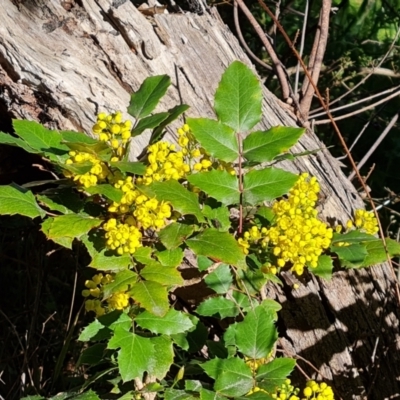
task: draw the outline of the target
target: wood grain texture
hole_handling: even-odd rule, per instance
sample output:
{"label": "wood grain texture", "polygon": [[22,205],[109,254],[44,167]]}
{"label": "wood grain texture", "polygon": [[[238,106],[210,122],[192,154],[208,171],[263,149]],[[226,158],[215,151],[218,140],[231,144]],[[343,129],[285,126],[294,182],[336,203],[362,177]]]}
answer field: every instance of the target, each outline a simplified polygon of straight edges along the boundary
{"label": "wood grain texture", "polygon": [[[137,89],[145,77],[167,73],[174,83],[157,109],[164,110],[182,102],[190,105],[189,116],[212,116],[213,96],[222,72],[232,60],[241,60],[254,69],[233,35],[221,21],[215,8],[200,16],[195,14],[157,14],[147,18],[129,1],[95,0],[18,0],[2,0],[0,11],[0,98],[4,115],[41,121],[51,128],[71,129],[89,132],[98,111],[126,110],[130,92]],[[400,364],[398,319],[399,311],[393,292],[392,274],[387,263],[366,270],[338,272],[330,283],[311,276],[304,276],[300,289],[293,291],[290,286],[297,278],[285,273],[283,287],[271,286],[267,288],[267,294],[283,304],[279,325],[282,348],[291,354],[297,354],[312,362],[333,385],[338,399],[383,399],[400,397]],[[299,158],[293,163],[282,163],[283,168],[294,171],[307,171],[319,178],[324,199],[320,208],[322,218],[345,222],[355,208],[364,206],[361,199],[327,150],[321,150],[317,154]],[[295,126],[295,120],[274,96],[264,87],[263,119],[257,128],[264,129],[278,125]],[[293,150],[299,152],[325,147],[312,132],[307,132]],[[146,142],[146,136],[136,140],[135,152],[139,151]],[[179,121],[169,128],[169,136],[174,138],[174,131],[183,121]],[[313,370],[299,360],[300,365],[311,375]]]}

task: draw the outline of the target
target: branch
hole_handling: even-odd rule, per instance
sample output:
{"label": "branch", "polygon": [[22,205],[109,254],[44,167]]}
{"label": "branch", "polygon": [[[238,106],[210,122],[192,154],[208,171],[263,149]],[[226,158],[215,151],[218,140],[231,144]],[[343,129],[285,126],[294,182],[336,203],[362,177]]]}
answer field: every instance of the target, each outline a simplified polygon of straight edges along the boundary
{"label": "branch", "polygon": [[[299,54],[301,58],[303,57],[303,53],[305,40],[306,27],[308,18],[309,4],[309,0],[306,0],[306,3],[304,15],[302,32],[300,45]],[[298,91],[298,87],[300,70],[300,64],[301,63],[297,62],[296,69],[295,81],[294,90],[295,95],[297,95]]]}

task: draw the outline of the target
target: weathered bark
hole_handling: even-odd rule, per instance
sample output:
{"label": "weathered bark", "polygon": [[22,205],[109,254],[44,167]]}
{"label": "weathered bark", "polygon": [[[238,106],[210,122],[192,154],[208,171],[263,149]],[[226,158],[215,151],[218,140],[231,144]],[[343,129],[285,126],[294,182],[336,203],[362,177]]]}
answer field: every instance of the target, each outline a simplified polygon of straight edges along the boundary
{"label": "weathered bark", "polygon": [[[162,14],[146,17],[129,1],[94,0],[3,0],[0,10],[0,93],[2,118],[24,118],[45,122],[48,127],[89,131],[98,111],[126,110],[131,90],[136,90],[145,78],[152,75],[169,74],[174,84],[159,107],[163,111],[181,102],[191,105],[190,116],[212,116],[212,99],[219,79],[226,66],[235,59],[251,64],[233,35],[220,19],[215,8],[201,16],[194,14]],[[298,354],[313,363],[334,387],[338,398],[371,399],[397,398],[400,394],[399,378],[400,374],[398,318],[399,314],[393,287],[393,276],[387,263],[363,271],[339,271],[329,283],[307,275],[299,289],[292,292],[291,285],[296,278],[289,274],[283,276],[285,283],[282,287],[270,286],[267,294],[283,304],[279,323],[282,347],[289,355]],[[318,178],[322,186],[323,198],[320,210],[323,218],[345,222],[354,208],[362,207],[362,201],[327,150],[321,150],[315,154],[297,159],[295,163],[284,163],[285,168],[297,171],[307,171]],[[277,125],[294,126],[295,121],[268,90],[264,88],[263,119],[258,127],[262,129]],[[313,133],[306,133],[296,148],[296,152],[324,147]],[[314,371],[299,360],[300,365],[311,375]],[[146,142],[142,137],[135,148],[139,151]],[[168,130],[172,136],[178,122]]]}

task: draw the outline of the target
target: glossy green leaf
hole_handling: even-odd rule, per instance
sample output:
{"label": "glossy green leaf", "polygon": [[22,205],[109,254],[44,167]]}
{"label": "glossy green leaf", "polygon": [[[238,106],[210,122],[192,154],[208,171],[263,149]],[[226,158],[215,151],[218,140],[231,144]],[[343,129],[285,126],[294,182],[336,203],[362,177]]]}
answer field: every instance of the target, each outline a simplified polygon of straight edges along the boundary
{"label": "glossy green leaf", "polygon": [[246,270],[242,269],[237,271],[238,281],[238,286],[246,292],[252,295],[257,295],[260,291],[268,281],[268,277],[259,270],[252,271],[251,269]]}
{"label": "glossy green leaf", "polygon": [[202,210],[203,214],[206,218],[212,222],[213,226],[219,230],[219,231],[224,232],[228,231],[231,227],[230,212],[229,208],[225,207],[212,208],[208,205],[204,205]]}
{"label": "glossy green leaf", "polygon": [[138,275],[134,272],[130,270],[126,269],[116,273],[114,277],[113,281],[103,286],[103,298],[105,299],[109,297],[113,294],[117,292],[124,292],[128,290],[137,280]]}
{"label": "glossy green leaf", "polygon": [[[366,252],[367,250],[367,255],[363,261],[362,266],[367,267],[376,264],[384,262],[388,259],[386,253],[382,240],[376,239],[372,241],[365,244]],[[400,254],[400,244],[394,240],[389,238],[385,238],[386,246],[390,257],[399,256]]]}
{"label": "glossy green leaf", "polygon": [[329,249],[338,255],[340,263],[343,267],[350,267],[348,268],[356,267],[360,267],[362,264],[368,253],[366,249],[366,245],[356,243],[349,246],[333,246]]}
{"label": "glossy green leaf", "polygon": [[194,193],[189,191],[176,180],[170,180],[163,182],[154,182],[148,186],[140,186],[140,190],[150,197],[155,197],[161,201],[167,201],[171,203],[175,210],[176,210],[183,214],[191,214],[196,216],[201,221],[205,220],[201,213],[198,197]]}
{"label": "glossy green leaf", "polygon": [[257,382],[257,386],[271,393],[275,391],[277,386],[278,387],[283,384],[287,378],[291,373],[295,367],[296,361],[291,358],[281,358],[277,358],[266,364],[261,365],[258,369],[256,377]]}
{"label": "glossy green leaf", "polygon": [[71,150],[89,153],[97,157],[101,153],[107,154],[111,155],[111,150],[109,146],[106,142],[94,141],[96,142],[87,143],[86,141],[82,142],[71,142],[63,141],[63,144],[69,148]]}
{"label": "glossy green leaf", "polygon": [[160,240],[164,246],[168,249],[172,249],[177,247],[181,245],[183,241],[185,241],[194,232],[194,228],[192,225],[188,225],[177,222],[172,222],[161,230],[158,235]]}
{"label": "glossy green leaf", "polygon": [[245,256],[242,251],[238,243],[231,234],[224,232],[220,232],[216,229],[210,228],[203,231],[202,233],[191,239],[186,240],[186,243],[196,255],[202,255],[210,258],[216,261],[222,262],[242,268],[246,268]]}
{"label": "glossy green leaf", "polygon": [[238,291],[233,291],[232,296],[238,307],[239,307],[243,310],[242,311],[246,312],[254,308],[259,304],[256,298],[249,298],[249,296],[248,295]]}
{"label": "glossy green leaf", "polygon": [[116,168],[122,172],[129,173],[136,175],[142,175],[146,172],[146,167],[143,163],[139,162],[126,162],[120,161],[118,162],[110,162],[111,166]]}
{"label": "glossy green leaf", "polygon": [[156,253],[156,256],[160,262],[163,266],[176,267],[180,265],[183,259],[183,250],[179,248],[175,248],[177,249],[167,250],[162,251]]}
{"label": "glossy green leaf", "polygon": [[93,165],[93,163],[89,161],[86,162],[69,164],[66,164],[62,165],[62,169],[65,170],[69,171],[76,175],[82,175],[88,172],[92,169]]}
{"label": "glossy green leaf", "polygon": [[199,392],[202,387],[202,385],[200,381],[198,380],[191,380],[187,379],[189,380],[185,380],[185,390],[190,391],[194,391]]}
{"label": "glossy green leaf", "polygon": [[219,120],[233,128],[237,132],[244,132],[249,130],[255,126],[261,120],[262,114],[261,106],[262,102],[262,94],[261,85],[254,73],[245,65],[238,61],[234,61],[226,70],[223,75],[220,82],[215,95],[215,110]]}
{"label": "glossy green leaf", "polygon": [[332,241],[332,245],[336,244],[337,243],[344,242],[352,244],[353,243],[359,243],[371,241],[376,241],[377,238],[373,235],[368,234],[363,232],[361,232],[358,230],[354,230],[343,234],[335,233],[333,235]]}
{"label": "glossy green leaf", "polygon": [[164,378],[168,372],[174,360],[173,342],[170,337],[163,336],[149,338],[151,342],[154,346],[153,354],[149,358],[149,366],[148,371],[149,375],[154,377],[160,380]]}
{"label": "glossy green leaf", "polygon": [[41,209],[37,203],[35,198],[32,192],[26,190],[16,185],[9,185],[5,186],[0,186],[0,214],[5,215],[13,215],[18,214],[26,216],[31,218],[42,217],[42,218],[46,215],[45,211]]}
{"label": "glossy green leaf", "polygon": [[207,194],[223,204],[228,205],[235,205],[239,203],[239,186],[237,177],[230,174],[224,170],[212,170],[210,171],[205,171],[190,175],[187,178],[189,182],[203,191]]}
{"label": "glossy green leaf", "polygon": [[96,318],[95,320],[85,327],[77,340],[85,342],[91,340],[100,330],[104,328],[104,325],[100,323]]}
{"label": "glossy green leaf", "polygon": [[168,312],[169,308],[168,293],[166,287],[161,284],[157,282],[149,281],[141,281],[134,284],[130,292],[129,292],[135,301],[142,307],[153,314],[157,316],[164,316]]}
{"label": "glossy green leaf", "polygon": [[77,365],[77,367],[83,364],[94,365],[98,364],[103,359],[104,355],[104,351],[106,347],[106,343],[97,343],[83,350],[79,357]]}
{"label": "glossy green leaf", "polygon": [[147,129],[152,129],[156,127],[161,123],[166,120],[169,115],[168,112],[161,112],[163,113],[159,113],[151,115],[139,120],[139,122],[132,131],[132,138],[141,134]]}
{"label": "glossy green leaf", "polygon": [[253,379],[251,370],[244,360],[239,358],[234,358],[222,359],[216,358],[201,364],[201,366],[209,376],[215,379],[214,390],[224,396],[232,396],[236,397],[245,395],[253,388]]}
{"label": "glossy green leaf", "polygon": [[261,202],[273,200],[287,193],[293,186],[298,179],[298,175],[276,168],[272,167],[260,170],[253,170],[247,173],[244,177],[244,202],[251,205],[255,205]]}
{"label": "glossy green leaf", "polygon": [[196,398],[185,391],[183,390],[179,390],[170,388],[166,388],[164,396],[164,400],[197,400]]}
{"label": "glossy green leaf", "polygon": [[314,273],[313,274],[322,278],[329,281],[332,277],[333,263],[333,261],[331,257],[326,255],[321,255],[318,259],[318,264],[316,268],[309,268],[310,272]]}
{"label": "glossy green leaf", "polygon": [[278,337],[278,333],[276,329],[272,315],[261,306],[257,306],[254,310],[249,310],[243,321],[236,324],[235,333],[235,337],[236,345],[241,353],[250,358],[257,359],[267,357],[271,351]]}
{"label": "glossy green leaf", "polygon": [[30,153],[36,154],[40,151],[35,150],[31,147],[23,140],[15,137],[10,134],[5,133],[0,131],[0,144],[4,144],[13,146],[21,148],[26,151]]}
{"label": "glossy green leaf", "polygon": [[155,260],[152,257],[152,249],[149,247],[139,247],[135,252],[133,256],[134,258],[137,262],[145,265],[149,263],[149,262],[153,262]]}
{"label": "glossy green leaf", "polygon": [[207,286],[219,294],[225,294],[230,288],[232,284],[233,280],[229,265],[224,264],[220,264],[216,269],[205,277],[205,282]]}
{"label": "glossy green leaf", "polygon": [[120,202],[122,198],[124,193],[123,194],[122,190],[116,188],[112,185],[108,184],[100,184],[84,189],[90,194],[98,194],[102,195],[111,200],[118,203]]}
{"label": "glossy green leaf", "polygon": [[226,162],[232,162],[237,159],[239,152],[238,142],[235,131],[230,127],[217,121],[205,118],[188,118],[187,122],[190,127],[191,131],[197,140],[206,151],[212,156]]}
{"label": "glossy green leaf", "polygon": [[219,395],[216,392],[212,391],[202,388],[200,391],[200,400],[222,400],[226,399],[226,398]]}
{"label": "glossy green leaf", "polygon": [[118,352],[118,363],[119,371],[124,382],[126,382],[138,378],[142,379],[143,373],[149,369],[149,354],[153,354],[154,350],[154,345],[149,338],[142,337],[118,327],[114,332],[113,336],[108,343],[108,349],[120,349]]}
{"label": "glossy green leaf", "polygon": [[[85,392],[73,397],[74,398],[70,400],[101,400],[99,396],[93,391],[90,389],[89,391]],[[52,399],[48,399],[51,400],[60,400],[53,397]],[[71,398],[69,397],[68,397],[68,400]]]}
{"label": "glossy green leaf", "polygon": [[214,264],[216,263],[207,257],[200,255],[197,258],[197,264],[199,271],[204,271],[206,270]]}
{"label": "glossy green leaf", "polygon": [[243,155],[248,161],[255,162],[266,162],[271,161],[280,154],[287,151],[297,142],[301,135],[305,132],[305,128],[286,127],[278,126],[272,128],[267,131],[256,131],[247,136],[243,141]]}
{"label": "glossy green leaf", "polygon": [[187,314],[184,313],[171,308],[164,316],[160,317],[145,311],[140,314],[135,318],[135,322],[142,328],[147,329],[156,334],[162,334],[169,335],[186,332],[193,328],[195,326]]}
{"label": "glossy green leaf", "polygon": [[239,311],[237,305],[233,301],[220,296],[216,296],[218,297],[213,297],[209,298],[204,301],[197,307],[196,311],[199,315],[206,316],[214,316],[219,315],[221,319],[229,317],[234,317],[238,315]]}
{"label": "glossy green leaf", "polygon": [[80,197],[79,194],[69,188],[65,189],[57,189],[52,192],[47,190],[45,195],[38,195],[36,196],[39,202],[44,204],[49,210],[53,211],[57,211],[63,214],[68,214],[79,213],[83,209],[84,203]]}
{"label": "glossy green leaf", "polygon": [[99,142],[99,140],[93,138],[83,133],[74,131],[58,131],[61,136],[63,141],[72,143],[74,142],[78,143],[95,144]]}
{"label": "glossy green leaf", "polygon": [[170,78],[166,75],[147,77],[143,82],[138,91],[132,94],[128,109],[128,113],[132,116],[137,119],[145,117],[153,111],[166,92],[171,83]]}
{"label": "glossy green leaf", "polygon": [[184,281],[180,273],[175,266],[164,266],[154,261],[145,265],[145,266],[140,273],[142,277],[149,281],[157,282],[163,285],[170,286],[178,286],[183,285]]}
{"label": "glossy green leaf", "polygon": [[261,307],[269,313],[272,317],[274,321],[278,321],[278,315],[277,313],[282,309],[282,305],[276,301],[271,299],[265,299],[260,303],[260,307]]}

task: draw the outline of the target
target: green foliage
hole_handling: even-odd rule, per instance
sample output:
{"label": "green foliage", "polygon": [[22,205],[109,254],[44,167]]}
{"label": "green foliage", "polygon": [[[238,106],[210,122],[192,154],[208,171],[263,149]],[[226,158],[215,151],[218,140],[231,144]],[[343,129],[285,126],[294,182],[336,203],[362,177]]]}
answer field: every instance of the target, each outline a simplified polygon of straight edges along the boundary
{"label": "green foliage", "polygon": [[[167,125],[188,109],[185,105],[177,106],[164,113],[152,114],[171,83],[168,76],[149,77],[132,96],[128,111],[137,121],[122,121],[122,113],[99,114],[92,130],[99,139],[92,139],[81,133],[50,131],[35,122],[15,121],[14,126],[18,138],[9,139],[0,133],[0,141],[46,157],[66,179],[51,182],[53,188],[40,193],[13,186],[0,186],[0,213],[41,219],[41,229],[48,239],[70,249],[83,245],[88,264],[96,273],[84,281],[85,310],[97,316],[81,332],[78,340],[88,343],[79,355],[78,365],[87,367],[88,379],[78,392],[67,392],[63,398],[80,399],[97,399],[98,395],[89,386],[103,391],[111,384],[110,393],[118,394],[120,399],[142,398],[143,393],[156,392],[159,398],[172,399],[275,398],[295,366],[295,360],[274,356],[278,333],[275,325],[281,305],[260,295],[270,281],[280,284],[279,272],[286,269],[301,275],[305,266],[322,279],[330,279],[333,267],[331,254],[339,258],[342,266],[358,268],[383,261],[387,255],[382,242],[373,235],[375,227],[372,215],[364,212],[354,218],[359,229],[332,236],[332,229],[316,218],[315,204],[319,187],[315,178],[302,177],[267,164],[283,158],[289,158],[288,152],[303,133],[304,129],[275,127],[267,131],[256,131],[242,137],[261,120],[262,87],[249,68],[236,61],[225,71],[215,96],[216,120],[202,118],[190,119],[178,132],[180,150],[160,140]],[[147,149],[136,162],[128,161],[129,139],[149,129],[153,132]],[[279,228],[296,243],[305,242],[293,259],[286,254]],[[313,235],[326,243],[314,258],[305,249],[312,246]],[[388,254],[400,254],[400,245],[387,239]],[[301,213],[300,227],[284,213],[298,217]],[[195,302],[184,300],[194,294]]]}

